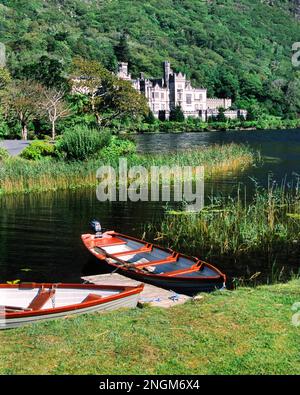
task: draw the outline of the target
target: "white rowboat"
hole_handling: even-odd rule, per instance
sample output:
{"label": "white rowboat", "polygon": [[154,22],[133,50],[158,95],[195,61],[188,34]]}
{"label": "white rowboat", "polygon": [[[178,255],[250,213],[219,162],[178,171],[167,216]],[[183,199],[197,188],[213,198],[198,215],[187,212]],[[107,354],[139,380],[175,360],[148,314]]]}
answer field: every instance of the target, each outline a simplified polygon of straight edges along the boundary
{"label": "white rowboat", "polygon": [[94,285],[90,284],[50,284],[24,283],[19,285],[0,284],[0,329],[4,329],[13,328],[39,321],[64,317],[71,315],[129,307],[136,307],[138,302],[140,293],[143,289],[143,284],[134,287],[130,286]]}

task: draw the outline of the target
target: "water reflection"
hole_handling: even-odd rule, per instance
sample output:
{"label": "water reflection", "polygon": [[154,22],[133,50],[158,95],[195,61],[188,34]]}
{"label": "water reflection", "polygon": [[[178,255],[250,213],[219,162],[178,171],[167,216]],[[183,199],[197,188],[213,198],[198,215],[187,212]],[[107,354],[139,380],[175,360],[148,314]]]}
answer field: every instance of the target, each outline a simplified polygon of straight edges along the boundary
{"label": "water reflection", "polygon": [[[75,191],[21,195],[0,198],[0,282],[17,279],[28,281],[79,282],[82,274],[90,274],[99,267],[91,258],[81,243],[80,234],[89,231],[88,224],[91,218],[99,218],[104,226],[139,237],[141,236],[143,225],[148,222],[159,222],[164,212],[165,203],[159,202],[113,203],[97,201],[95,188]],[[237,184],[242,189],[246,188],[249,196],[254,187],[253,179],[266,186],[270,172],[276,180],[286,179],[287,184],[295,178],[295,173],[300,173],[300,131],[240,132],[197,133],[174,135],[151,135],[137,136],[140,151],[164,151],[218,143],[247,143],[253,147],[260,150],[265,159],[264,166],[254,167],[242,174],[234,174],[216,178],[205,184],[205,195],[221,195],[236,194]],[[238,268],[230,259],[226,262],[213,262],[231,275],[241,275],[250,276],[256,271],[271,271],[274,262],[265,262],[258,257],[256,261],[250,260]],[[295,267],[295,261],[288,263],[291,267]]]}

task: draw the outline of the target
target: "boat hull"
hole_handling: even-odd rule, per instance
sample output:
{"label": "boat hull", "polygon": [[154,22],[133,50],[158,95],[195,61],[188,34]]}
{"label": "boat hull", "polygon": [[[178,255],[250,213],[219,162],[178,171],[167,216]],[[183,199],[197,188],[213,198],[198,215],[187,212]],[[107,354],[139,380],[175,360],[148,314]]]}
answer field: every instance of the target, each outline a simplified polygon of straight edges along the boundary
{"label": "boat hull", "polygon": [[19,318],[0,318],[0,329],[10,329],[19,327],[46,320],[51,320],[68,317],[76,315],[97,312],[102,312],[106,311],[119,309],[124,308],[132,308],[136,307],[139,299],[139,295],[134,295],[127,297],[120,300],[116,300],[105,304],[86,308],[71,310],[67,314],[64,312],[56,313],[54,312],[50,314]]}
{"label": "boat hull", "polygon": [[[143,285],[132,287],[113,286],[107,285],[79,284],[54,285],[57,292],[57,307],[51,307],[52,300],[47,301],[44,308],[36,310],[29,310],[24,307],[27,302],[28,294],[35,294],[39,295],[40,290],[46,288],[52,288],[54,284],[35,284],[31,287],[28,285],[22,285],[9,286],[5,284],[0,284],[1,300],[6,302],[4,306],[0,307],[0,329],[10,329],[46,320],[50,320],[94,312],[101,312],[115,309],[136,307],[138,303],[141,291],[143,290]],[[10,301],[14,301],[13,306],[17,306],[17,300],[22,307],[18,307],[18,310],[7,312],[7,309],[17,309],[6,305]],[[68,305],[63,300],[70,300],[70,298],[76,301]],[[92,300],[84,300],[92,295]],[[78,298],[84,301],[77,302]]]}
{"label": "boat hull", "polygon": [[[225,286],[223,278],[215,280],[206,281],[202,280],[187,280],[173,278],[169,278],[160,276],[149,275],[145,275],[131,271],[132,270],[125,270],[119,267],[117,272],[133,279],[144,283],[148,283],[165,289],[171,290],[188,295],[193,295],[202,292],[212,292],[218,290],[224,289]],[[112,266],[106,260],[102,260],[102,263],[108,267]]]}
{"label": "boat hull", "polygon": [[96,235],[82,235],[82,241],[90,252],[101,262],[106,264],[125,276],[166,289],[171,290],[189,295],[194,295],[201,292],[211,292],[225,287],[226,276],[213,266],[197,258],[187,256],[183,254],[177,253],[172,250],[160,247],[135,238],[110,231],[99,237]]}

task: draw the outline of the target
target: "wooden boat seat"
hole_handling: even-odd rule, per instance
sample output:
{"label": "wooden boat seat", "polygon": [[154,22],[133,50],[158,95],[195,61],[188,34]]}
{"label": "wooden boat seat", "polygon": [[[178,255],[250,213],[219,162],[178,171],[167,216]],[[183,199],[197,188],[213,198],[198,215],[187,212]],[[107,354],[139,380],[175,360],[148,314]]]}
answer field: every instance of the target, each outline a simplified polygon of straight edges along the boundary
{"label": "wooden boat seat", "polygon": [[153,250],[153,246],[152,244],[148,244],[138,249],[125,251],[119,252],[112,254],[113,255],[117,257],[135,255],[141,253],[150,252]]}
{"label": "wooden boat seat", "polygon": [[28,307],[28,309],[35,310],[40,310],[55,293],[55,289],[46,290],[42,289],[41,289],[37,296],[32,300]]}
{"label": "wooden boat seat", "polygon": [[[117,254],[106,254],[107,258],[109,258],[113,261],[116,261],[120,263],[124,266],[134,269],[136,268],[141,269],[145,267],[152,266],[154,266],[167,263],[176,262],[181,254],[174,252],[172,254],[167,257],[163,259],[145,262],[137,264],[131,263],[129,263],[123,260],[118,256],[115,255]],[[128,255],[132,255],[131,253],[127,254]]]}
{"label": "wooden boat seat", "polygon": [[94,301],[98,301],[103,298],[102,297],[102,296],[95,294],[90,293],[82,302],[82,303]]}
{"label": "wooden boat seat", "polygon": [[126,241],[116,237],[109,237],[105,238],[100,238],[95,240],[94,242],[94,246],[97,247],[107,247],[117,245],[122,245],[126,244]]}
{"label": "wooden boat seat", "polygon": [[159,260],[154,261],[150,261],[147,263],[142,263],[134,265],[134,267],[139,268],[139,269],[144,267],[160,265],[160,264],[164,264],[168,263],[177,262],[177,261],[179,257],[179,253],[174,252],[174,253],[169,256],[169,257]]}

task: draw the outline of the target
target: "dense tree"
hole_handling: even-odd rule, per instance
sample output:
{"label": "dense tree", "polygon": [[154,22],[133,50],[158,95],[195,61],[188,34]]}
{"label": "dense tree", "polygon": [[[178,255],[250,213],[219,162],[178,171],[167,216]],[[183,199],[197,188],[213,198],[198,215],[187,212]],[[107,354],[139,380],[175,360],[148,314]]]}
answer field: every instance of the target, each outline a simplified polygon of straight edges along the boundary
{"label": "dense tree", "polygon": [[3,98],[5,97],[7,88],[11,82],[11,77],[9,71],[4,67],[0,67],[0,139],[8,135],[9,133],[9,128],[4,116],[5,110],[5,108],[3,108]]}
{"label": "dense tree", "polygon": [[242,102],[243,108],[246,108],[248,112],[247,117],[247,121],[253,121],[259,119],[264,116],[265,112],[265,110],[261,105],[256,99],[252,99],[250,100],[244,101]]}
{"label": "dense tree", "polygon": [[97,116],[96,111],[96,103],[99,99],[99,89],[102,85],[104,80],[108,80],[113,78],[110,72],[103,67],[99,62],[95,61],[90,61],[80,58],[75,58],[73,62],[73,71],[72,71],[70,83],[72,86],[73,93],[82,94],[87,95],[90,99],[90,104],[92,112]]}
{"label": "dense tree", "polygon": [[140,116],[145,116],[150,111],[145,97],[134,89],[129,81],[125,81],[112,76],[104,80],[99,91],[99,99],[96,106],[98,115],[98,122],[102,124],[108,124],[111,120],[118,119],[123,119],[129,117],[132,119],[136,119]]}
{"label": "dense tree", "polygon": [[62,63],[56,59],[44,55],[39,58],[38,61],[24,66],[20,73],[23,78],[34,79],[42,84],[47,87],[59,87],[64,86],[66,90],[67,82],[64,76],[64,67]]}
{"label": "dense tree", "polygon": [[11,77],[9,72],[6,68],[2,67],[0,67],[0,91],[5,89],[11,81]]}
{"label": "dense tree", "polygon": [[170,121],[181,122],[183,122],[185,119],[183,112],[180,106],[176,106],[175,108],[170,111],[170,118],[169,116]]}
{"label": "dense tree", "polygon": [[121,80],[107,70],[99,63],[95,61],[89,61],[81,59],[75,59],[74,64],[75,68],[73,74],[72,83],[74,92],[87,95],[90,99],[90,109],[95,116],[98,124],[106,124],[113,119],[121,119],[127,116],[134,118],[138,116],[147,114],[148,110],[147,103],[145,97],[137,92],[132,86],[130,82]]}
{"label": "dense tree", "polygon": [[145,122],[149,124],[154,124],[156,121],[156,119],[152,111],[149,108],[149,111],[145,117]]}
{"label": "dense tree", "polygon": [[216,121],[221,122],[226,122],[225,109],[223,108],[219,108],[219,113],[216,118]]}
{"label": "dense tree", "polygon": [[286,95],[287,111],[287,112],[293,114],[295,117],[300,115],[300,110],[300,73],[296,75],[294,79],[290,81],[287,87]]}
{"label": "dense tree", "polygon": [[1,97],[2,104],[5,109],[6,116],[16,118],[20,122],[22,139],[27,141],[28,135],[28,123],[41,114],[41,107],[43,88],[39,83],[29,80],[19,80],[17,81],[13,81],[8,87],[6,91]]}
{"label": "dense tree", "polygon": [[119,62],[125,62],[129,63],[131,58],[130,56],[130,52],[128,42],[127,35],[125,31],[124,30],[122,34],[121,34],[119,42],[114,47],[114,51],[117,58]]}
{"label": "dense tree", "polygon": [[260,98],[263,94],[263,85],[258,74],[246,73],[245,73],[240,80],[240,94],[242,97],[246,97],[250,99],[253,98]]}
{"label": "dense tree", "polygon": [[219,68],[216,76],[215,89],[216,96],[223,98],[230,98],[234,100],[235,100],[238,95],[239,91],[239,82],[237,76],[233,74],[234,73],[230,71],[223,68]]}

